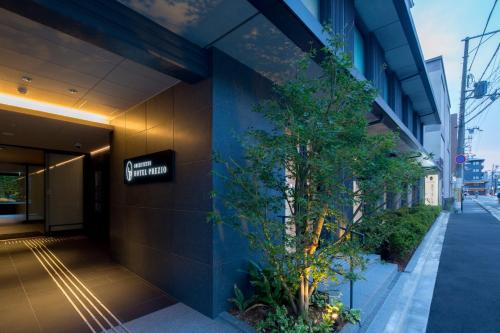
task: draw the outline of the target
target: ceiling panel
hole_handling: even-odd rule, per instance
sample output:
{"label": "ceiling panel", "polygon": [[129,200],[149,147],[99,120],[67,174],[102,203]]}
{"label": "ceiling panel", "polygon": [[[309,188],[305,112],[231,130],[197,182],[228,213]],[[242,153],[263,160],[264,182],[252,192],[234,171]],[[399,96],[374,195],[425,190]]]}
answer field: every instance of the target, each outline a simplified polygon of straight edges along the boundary
{"label": "ceiling panel", "polygon": [[58,104],[63,106],[72,107],[78,99],[78,96],[70,94],[67,90],[51,90],[49,85],[43,88],[33,87],[29,87],[29,88],[26,94],[19,94],[18,91],[19,84],[15,82],[11,82],[0,79],[0,92],[13,95],[17,95],[31,99],[36,100],[41,100],[48,103]]}
{"label": "ceiling panel", "polygon": [[[127,59],[125,59],[122,63],[106,76],[106,80],[107,80],[140,90],[143,89],[146,91],[152,90],[152,86],[170,86],[175,84],[180,81],[174,78],[156,71],[143,65],[139,64]],[[136,84],[134,80],[139,80]]]}
{"label": "ceiling panel", "polygon": [[410,52],[409,46],[406,44],[405,45],[391,49],[385,53],[385,58],[389,65],[391,70],[395,71],[399,78],[402,78],[406,76],[405,74],[410,75],[419,71],[412,56]]}
{"label": "ceiling panel", "polygon": [[388,0],[355,0],[355,7],[360,16],[364,18],[363,22],[367,27],[371,31],[378,29],[386,25],[399,19],[396,10],[392,4],[392,1]]}
{"label": "ceiling panel", "polygon": [[14,52],[4,48],[0,44],[0,65],[12,68],[25,73],[35,79],[36,74],[42,76],[63,82],[68,82],[68,88],[73,82],[73,84],[89,88],[93,86],[99,81],[99,77],[92,76],[62,66],[54,63],[46,62],[40,59],[27,55]]}
{"label": "ceiling panel", "polygon": [[282,81],[294,75],[296,62],[304,53],[288,38],[262,15],[258,15],[216,43],[215,46],[236,59],[273,81]]}
{"label": "ceiling panel", "polygon": [[[42,117],[28,115],[20,113],[0,110],[0,145],[4,144],[22,146],[34,148],[41,148],[66,151],[81,152],[89,152],[109,144],[109,129],[102,128]],[[82,148],[76,148],[75,143],[80,143]]]}
{"label": "ceiling panel", "polygon": [[375,33],[377,40],[380,44],[383,49],[387,52],[388,50],[408,44],[406,37],[403,30],[400,25],[400,21],[395,21],[376,30],[372,32]]}
{"label": "ceiling panel", "polygon": [[0,24],[0,44],[4,48],[20,54],[29,55],[33,57],[47,62],[54,63],[66,68],[97,77],[102,75],[103,72],[109,72],[114,66],[120,62],[122,58],[111,54],[105,58],[96,55],[80,52],[68,47],[60,42],[56,43],[33,34],[22,32],[13,27]]}
{"label": "ceiling panel", "polygon": [[[78,39],[5,10],[0,10],[0,93],[6,93],[41,101],[75,108],[109,117],[118,114],[176,84],[178,80],[149,68],[126,59]],[[27,87],[26,95],[19,94],[17,89],[21,86]],[[32,78],[31,82],[23,82],[23,75]],[[77,93],[70,93],[69,89],[75,89]]]}
{"label": "ceiling panel", "polygon": [[71,36],[40,24],[31,20],[23,18],[4,9],[0,9],[0,15],[2,24],[14,27],[18,30],[31,35],[34,35],[52,42],[56,44],[62,44],[67,48],[98,57],[104,58],[117,57],[116,55],[104,49],[98,48],[91,44],[83,43],[79,40]]}
{"label": "ceiling panel", "polygon": [[258,11],[245,0],[178,0],[174,1],[156,0],[117,0],[120,2],[147,17],[171,31],[183,37],[200,46],[204,47],[217,39],[257,12]]}
{"label": "ceiling panel", "polygon": [[74,107],[80,110],[106,116],[108,117],[112,117],[122,112],[123,112],[123,110],[106,105],[96,102],[90,101],[86,99],[76,103]]}
{"label": "ceiling panel", "polygon": [[0,172],[5,172],[9,170],[14,170],[17,168],[13,168],[12,165],[4,164],[6,162],[10,163],[29,164],[44,164],[44,152],[41,150],[29,149],[17,147],[12,146],[0,145],[0,162],[3,162],[0,165]]}
{"label": "ceiling panel", "polygon": [[[68,82],[64,82],[59,80],[55,80],[41,75],[36,75],[36,80],[32,81],[30,84],[31,87],[36,88],[54,91],[64,95],[73,95],[67,90],[71,87],[77,90],[79,94],[85,93],[88,89],[85,87],[76,85]],[[32,77],[25,72],[16,69],[12,67],[7,67],[0,64],[0,80],[1,80],[13,83],[17,85],[21,85],[25,83],[22,79],[23,75],[24,76]]]}

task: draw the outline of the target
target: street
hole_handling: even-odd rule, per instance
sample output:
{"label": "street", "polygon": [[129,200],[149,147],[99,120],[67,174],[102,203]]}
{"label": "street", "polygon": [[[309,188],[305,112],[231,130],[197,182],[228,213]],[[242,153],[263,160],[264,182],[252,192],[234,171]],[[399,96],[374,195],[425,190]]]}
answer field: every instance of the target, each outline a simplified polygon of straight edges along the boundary
{"label": "street", "polygon": [[[500,220],[491,215],[500,216],[500,205],[495,197],[481,196],[477,198],[470,197],[465,200],[463,214],[451,214],[442,251],[427,328],[427,333],[464,332],[487,333],[499,333],[500,322],[500,279]],[[487,211],[483,207],[492,210],[492,215]]]}
{"label": "street", "polygon": [[479,204],[483,206],[485,209],[489,210],[491,214],[500,219],[500,203],[498,198],[493,196],[479,196],[477,200]]}

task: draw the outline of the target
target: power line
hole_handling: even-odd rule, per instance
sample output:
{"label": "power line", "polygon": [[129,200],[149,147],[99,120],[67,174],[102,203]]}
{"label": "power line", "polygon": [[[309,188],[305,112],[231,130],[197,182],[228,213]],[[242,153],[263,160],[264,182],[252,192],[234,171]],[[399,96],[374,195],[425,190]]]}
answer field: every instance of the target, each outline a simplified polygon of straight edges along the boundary
{"label": "power line", "polygon": [[[497,3],[498,0],[495,0],[493,5],[488,16],[485,26],[482,33],[484,35],[488,26],[490,20]],[[478,52],[480,47],[479,47],[477,48],[476,48],[475,52],[469,67],[468,71],[472,70],[471,69]],[[479,43],[480,45],[484,36],[481,36],[480,39]]]}
{"label": "power line", "polygon": [[490,39],[494,36],[495,36],[496,33],[494,33],[490,35],[484,40],[479,44],[473,48],[469,51],[469,55],[477,49],[482,45],[484,44]]}
{"label": "power line", "polygon": [[482,74],[481,75],[480,80],[479,78],[478,82],[481,81],[481,80],[489,67],[491,64],[493,60],[496,56],[500,48],[500,44],[499,42],[495,51],[489,61]]}
{"label": "power line", "polygon": [[466,117],[470,115],[483,104],[488,100],[486,99],[482,99],[482,101],[475,105],[472,109],[468,109],[467,111],[468,111],[466,115]]}
{"label": "power line", "polygon": [[492,99],[490,103],[485,106],[477,113],[472,117],[465,122],[465,124],[469,123],[471,121],[481,114],[492,104],[496,101],[496,99]]}

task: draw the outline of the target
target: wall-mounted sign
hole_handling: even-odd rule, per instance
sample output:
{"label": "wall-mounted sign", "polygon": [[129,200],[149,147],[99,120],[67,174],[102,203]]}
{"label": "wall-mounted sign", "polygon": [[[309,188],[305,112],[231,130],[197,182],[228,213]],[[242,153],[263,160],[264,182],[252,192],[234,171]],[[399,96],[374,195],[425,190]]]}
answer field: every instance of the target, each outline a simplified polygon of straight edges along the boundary
{"label": "wall-mounted sign", "polygon": [[461,154],[457,155],[456,154],[455,160],[457,164],[461,164],[465,163],[466,159],[466,156],[465,156]]}
{"label": "wall-mounted sign", "polygon": [[174,151],[170,150],[167,150],[146,155],[136,157],[124,160],[123,168],[124,180],[124,184],[141,184],[157,182],[165,182],[172,181],[174,169]]}

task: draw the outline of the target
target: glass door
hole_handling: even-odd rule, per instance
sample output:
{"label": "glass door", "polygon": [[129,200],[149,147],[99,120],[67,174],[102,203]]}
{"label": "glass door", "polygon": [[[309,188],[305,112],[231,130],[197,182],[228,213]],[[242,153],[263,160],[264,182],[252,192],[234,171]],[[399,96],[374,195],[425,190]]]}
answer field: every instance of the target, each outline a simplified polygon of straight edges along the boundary
{"label": "glass door", "polygon": [[27,220],[32,223],[37,222],[42,222],[45,218],[45,203],[44,199],[45,183],[45,168],[42,166],[28,166],[27,201]]}
{"label": "glass door", "polygon": [[47,227],[47,232],[79,229],[83,229],[83,163],[84,155],[75,155],[48,153],[46,156],[48,171],[46,180],[47,184],[46,198],[46,209]]}

